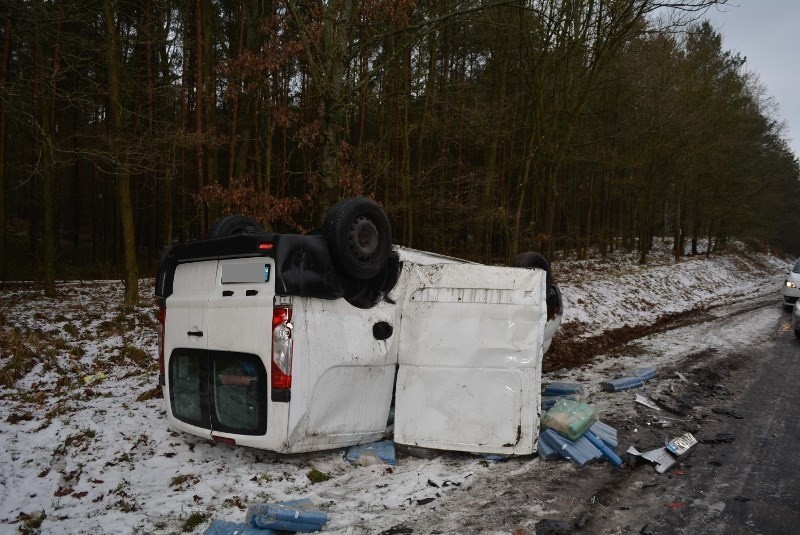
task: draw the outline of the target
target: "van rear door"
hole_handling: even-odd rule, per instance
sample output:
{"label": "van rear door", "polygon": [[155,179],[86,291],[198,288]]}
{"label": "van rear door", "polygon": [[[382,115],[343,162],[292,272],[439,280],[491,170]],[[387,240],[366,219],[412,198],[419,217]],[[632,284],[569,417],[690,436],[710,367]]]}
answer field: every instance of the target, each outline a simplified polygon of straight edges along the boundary
{"label": "van rear door", "polygon": [[432,448],[489,453],[532,454],[538,432],[543,328],[546,320],[544,271],[497,267],[472,264],[409,265],[413,272],[401,323],[396,394],[395,442]]}
{"label": "van rear door", "polygon": [[207,390],[202,380],[204,361],[208,346],[206,313],[208,302],[215,285],[217,270],[217,261],[205,261],[177,265],[175,274],[173,292],[167,299],[164,347],[166,359],[166,373],[165,396],[169,401],[169,418],[173,426],[201,435],[206,433],[208,428],[208,407]]}
{"label": "van rear door", "polygon": [[267,372],[271,357],[272,316],[274,295],[274,261],[268,257],[220,259],[214,288],[209,298],[207,309],[207,341],[209,349],[207,365],[211,425],[212,431],[240,435],[262,435],[266,433],[269,386]]}

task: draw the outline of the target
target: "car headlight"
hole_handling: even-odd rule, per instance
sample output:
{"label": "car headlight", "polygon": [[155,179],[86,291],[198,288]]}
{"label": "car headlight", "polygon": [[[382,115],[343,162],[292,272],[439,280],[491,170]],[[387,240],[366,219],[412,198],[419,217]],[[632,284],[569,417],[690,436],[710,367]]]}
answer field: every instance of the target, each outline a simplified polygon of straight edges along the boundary
{"label": "car headlight", "polygon": [[793,282],[789,280],[786,280],[785,282],[785,286],[789,288],[797,288],[797,285]]}

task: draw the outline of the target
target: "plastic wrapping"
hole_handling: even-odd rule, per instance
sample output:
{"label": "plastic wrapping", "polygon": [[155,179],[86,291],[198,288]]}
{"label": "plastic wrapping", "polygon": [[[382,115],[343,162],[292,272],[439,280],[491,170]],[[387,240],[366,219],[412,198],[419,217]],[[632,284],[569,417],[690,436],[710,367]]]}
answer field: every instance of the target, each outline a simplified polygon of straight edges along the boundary
{"label": "plastic wrapping", "polygon": [[560,399],[554,405],[543,417],[541,421],[542,427],[553,429],[565,437],[573,441],[577,440],[597,421],[597,414],[595,408],[589,405],[566,399]]}
{"label": "plastic wrapping", "polygon": [[614,428],[598,420],[588,430],[592,432],[606,444],[610,449],[616,449],[618,445],[617,430]]}
{"label": "plastic wrapping", "polygon": [[210,526],[203,532],[203,535],[278,535],[278,533],[272,530],[264,530],[256,528],[247,523],[241,523],[219,520],[214,520]]}
{"label": "plastic wrapping", "polygon": [[639,377],[625,377],[601,382],[600,384],[602,391],[613,392],[618,392],[643,387],[644,383],[643,379]]}
{"label": "plastic wrapping", "polygon": [[546,429],[540,434],[540,439],[548,445],[562,457],[572,462],[575,466],[580,468],[588,463],[602,458],[602,452],[591,444],[586,438],[582,437],[577,441],[571,441],[551,429]]}
{"label": "plastic wrapping", "polygon": [[583,391],[581,385],[573,383],[559,382],[554,382],[549,384],[544,388],[543,395],[548,396],[556,396],[572,394],[579,394]]}
{"label": "plastic wrapping", "polygon": [[362,445],[352,446],[346,450],[345,458],[349,463],[364,466],[368,466],[376,464],[384,463],[392,466],[396,466],[396,458],[394,441],[386,440]]}
{"label": "plastic wrapping", "polygon": [[261,504],[250,506],[247,511],[246,518],[256,528],[263,529],[280,530],[307,533],[319,531],[328,520],[328,516],[326,512],[314,508],[309,500],[298,500],[298,501],[273,504]]}
{"label": "plastic wrapping", "polygon": [[547,460],[551,460],[561,458],[561,455],[551,446],[543,439],[541,435],[538,439],[537,448],[537,453],[540,459]]}
{"label": "plastic wrapping", "polygon": [[602,452],[603,456],[618,468],[622,465],[621,459],[605,444],[595,434],[588,430],[583,437],[587,439],[597,448]]}
{"label": "plastic wrapping", "polygon": [[640,378],[644,381],[648,381],[656,378],[657,374],[656,368],[643,368],[634,370],[634,375]]}
{"label": "plastic wrapping", "polygon": [[577,395],[544,395],[541,399],[541,407],[542,411],[547,411],[553,407],[558,400],[563,399],[567,399],[575,401],[579,400]]}

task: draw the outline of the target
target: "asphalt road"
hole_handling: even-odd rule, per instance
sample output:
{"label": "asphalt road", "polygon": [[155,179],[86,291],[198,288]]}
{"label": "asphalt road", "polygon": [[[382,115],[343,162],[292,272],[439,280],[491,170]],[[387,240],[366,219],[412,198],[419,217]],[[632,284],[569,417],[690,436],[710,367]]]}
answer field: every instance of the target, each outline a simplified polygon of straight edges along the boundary
{"label": "asphalt road", "polygon": [[[698,449],[686,463],[681,476],[674,476],[668,481],[670,498],[685,505],[670,509],[658,500],[648,499],[637,515],[640,522],[648,521],[641,533],[707,533],[788,534],[800,532],[800,389],[797,384],[800,373],[800,342],[788,327],[789,315],[784,313],[777,322],[774,342],[765,346],[743,347],[740,352],[721,362],[722,384],[732,392],[728,399],[716,404],[718,409],[731,410],[740,417],[723,415],[719,421],[703,426],[702,435],[708,439],[719,437],[733,441],[714,444],[700,444]],[[618,504],[631,499],[642,502],[642,494],[628,492],[619,496]],[[611,527],[606,523],[597,527],[605,530]],[[733,369],[725,370],[726,363]]]}
{"label": "asphalt road", "polygon": [[[800,344],[789,327],[790,314],[780,311],[773,296],[736,303],[718,310],[661,337],[706,342],[705,349],[688,353],[675,360],[673,366],[659,369],[660,376],[681,370],[691,381],[662,381],[647,394],[664,405],[658,414],[631,403],[607,421],[620,430],[620,453],[633,443],[642,451],[664,444],[664,438],[677,436],[689,430],[701,441],[688,458],[668,474],[658,474],[648,464],[616,470],[604,462],[578,470],[564,462],[554,461],[533,466],[522,461],[503,478],[483,477],[452,499],[444,500],[436,507],[386,533],[453,533],[456,525],[459,533],[509,533],[519,527],[529,535],[546,533],[739,534],[800,534]],[[569,531],[546,531],[538,521],[557,520],[569,526]],[[653,420],[674,422],[662,428]]]}

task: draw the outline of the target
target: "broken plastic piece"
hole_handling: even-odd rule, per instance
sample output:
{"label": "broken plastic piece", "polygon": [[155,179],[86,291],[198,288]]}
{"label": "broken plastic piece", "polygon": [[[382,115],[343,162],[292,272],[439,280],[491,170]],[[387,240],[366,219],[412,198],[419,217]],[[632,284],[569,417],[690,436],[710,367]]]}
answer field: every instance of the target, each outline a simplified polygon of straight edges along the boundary
{"label": "broken plastic piece", "polygon": [[685,383],[688,383],[688,379],[685,376],[685,375],[680,372],[677,372],[676,370],[675,374],[678,379]]}
{"label": "broken plastic piece", "polygon": [[657,405],[644,396],[636,392],[635,397],[635,402],[652,409],[659,411],[661,410]]}
{"label": "broken plastic piece", "polygon": [[677,462],[676,458],[667,451],[666,448],[660,448],[643,453],[638,451],[635,447],[631,446],[626,453],[639,457],[650,463],[655,465],[655,468],[658,473],[664,473],[674,466]]}
{"label": "broken plastic piece", "polygon": [[602,390],[609,392],[617,392],[644,387],[644,381],[639,377],[624,377],[617,379],[602,381],[600,384]]}
{"label": "broken plastic piece", "polygon": [[554,382],[547,385],[543,391],[543,395],[548,396],[558,396],[572,394],[580,394],[582,389],[581,385],[575,383],[559,382]]}
{"label": "broken plastic piece", "polygon": [[362,466],[367,466],[382,463],[392,466],[396,466],[396,455],[394,442],[389,440],[386,440],[367,444],[353,446],[347,449],[345,460],[352,464],[356,464]]}
{"label": "broken plastic piece", "polygon": [[597,419],[596,410],[591,406],[585,403],[579,403],[573,400],[561,399],[542,417],[541,423],[542,427],[549,428],[557,431],[570,440],[575,441],[581,437],[591,426]]}
{"label": "broken plastic piece", "polygon": [[648,381],[656,378],[657,374],[656,368],[643,368],[634,370],[634,375],[640,378],[644,381]]}

